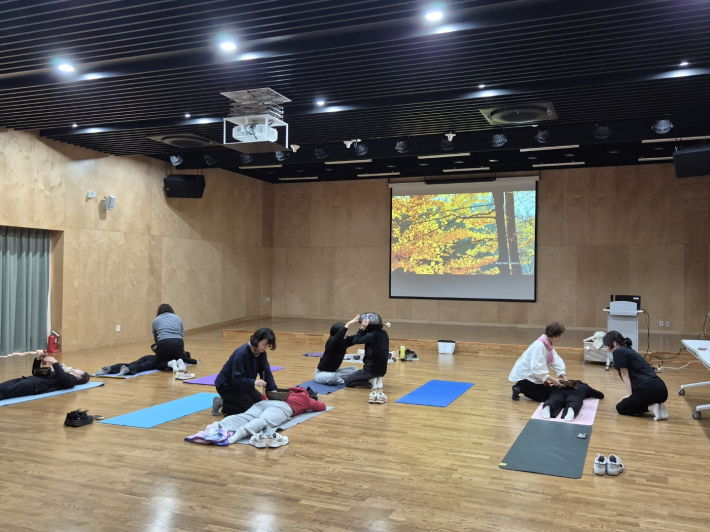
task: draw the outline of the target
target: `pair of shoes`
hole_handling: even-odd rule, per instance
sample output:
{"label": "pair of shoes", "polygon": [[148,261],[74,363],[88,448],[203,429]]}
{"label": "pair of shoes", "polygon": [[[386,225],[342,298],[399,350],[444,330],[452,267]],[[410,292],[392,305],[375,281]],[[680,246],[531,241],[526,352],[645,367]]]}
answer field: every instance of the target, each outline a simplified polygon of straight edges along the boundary
{"label": "pair of shoes", "polygon": [[668,420],[669,418],[668,411],[666,410],[665,403],[655,403],[648,406],[648,411],[654,413],[654,421],[663,420]]}
{"label": "pair of shoes", "polygon": [[78,427],[90,424],[94,422],[94,417],[87,414],[87,410],[82,411],[80,410],[76,410],[71,412],[67,413],[66,418],[64,424],[65,426]]}
{"label": "pair of shoes", "polygon": [[213,416],[217,416],[220,415],[220,409],[222,408],[223,404],[223,400],[221,396],[216,396],[213,400],[211,412]]}
{"label": "pair of shoes", "polygon": [[598,453],[594,463],[594,473],[597,475],[603,475],[607,474],[612,476],[616,476],[624,471],[624,466],[617,455],[611,454],[608,458]]}
{"label": "pair of shoes", "polygon": [[97,376],[101,376],[105,375],[110,374],[111,370],[111,366],[104,366],[94,375]]}
{"label": "pair of shoes", "polygon": [[519,400],[519,395],[521,392],[521,388],[517,385],[513,385],[512,388],[512,392],[513,392],[512,396],[512,400],[517,401]]}
{"label": "pair of shoes", "polygon": [[370,395],[369,399],[369,403],[378,404],[382,404],[388,402],[388,399],[386,395],[382,392],[371,392]]}
{"label": "pair of shoes", "polygon": [[195,374],[182,370],[184,371],[178,371],[175,375],[175,379],[178,380],[187,380],[195,378]]}
{"label": "pair of shoes", "polygon": [[249,443],[258,448],[274,448],[286,445],[289,443],[288,437],[275,433],[266,436],[263,432],[259,432],[259,433],[251,437]]}

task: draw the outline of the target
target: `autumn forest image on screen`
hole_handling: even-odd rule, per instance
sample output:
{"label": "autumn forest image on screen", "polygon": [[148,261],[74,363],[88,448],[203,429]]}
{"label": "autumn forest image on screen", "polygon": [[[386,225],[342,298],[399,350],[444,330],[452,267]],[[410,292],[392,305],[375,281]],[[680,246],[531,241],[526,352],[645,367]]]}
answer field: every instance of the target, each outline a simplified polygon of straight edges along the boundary
{"label": "autumn forest image on screen", "polygon": [[534,274],[536,191],[532,190],[449,194],[392,196],[391,273],[430,275],[435,274],[513,276]]}

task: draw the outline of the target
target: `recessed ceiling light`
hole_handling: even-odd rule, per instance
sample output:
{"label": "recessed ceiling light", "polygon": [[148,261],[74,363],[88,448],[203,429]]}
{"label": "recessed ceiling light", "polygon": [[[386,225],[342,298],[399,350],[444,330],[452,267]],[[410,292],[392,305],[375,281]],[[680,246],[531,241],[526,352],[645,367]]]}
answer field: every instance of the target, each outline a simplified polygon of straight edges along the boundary
{"label": "recessed ceiling light", "polygon": [[387,165],[386,164],[387,168],[394,168],[397,166],[395,165]]}
{"label": "recessed ceiling light", "polygon": [[305,171],[301,169],[297,170],[298,173],[304,173]]}
{"label": "recessed ceiling light", "polygon": [[663,146],[657,146],[659,147],[654,147],[653,150],[656,151],[662,151],[666,148]]}
{"label": "recessed ceiling light", "polygon": [[433,22],[441,20],[443,17],[443,13],[440,11],[431,11],[427,13],[426,12],[425,17],[426,19]]}
{"label": "recessed ceiling light", "polygon": [[333,171],[333,168],[325,168],[325,171]]}
{"label": "recessed ceiling light", "polygon": [[576,155],[573,153],[567,153],[563,155],[566,157],[573,157]]}
{"label": "recessed ceiling light", "polygon": [[681,67],[685,67],[689,65],[688,61],[682,61],[680,64]]}
{"label": "recessed ceiling light", "polygon": [[535,160],[539,157],[533,156],[528,156],[527,159],[531,160]]}
{"label": "recessed ceiling light", "polygon": [[496,159],[489,159],[489,162],[493,163],[498,162],[500,161]]}
{"label": "recessed ceiling light", "polygon": [[236,50],[237,47],[235,43],[231,41],[225,41],[220,44],[220,48],[225,51],[232,51]]}
{"label": "recessed ceiling light", "polygon": [[609,150],[608,154],[617,154],[621,152],[618,150]]}
{"label": "recessed ceiling light", "polygon": [[61,63],[63,64],[59,64],[57,68],[61,71],[66,73],[70,73],[75,71],[74,67],[71,64],[67,63]]}
{"label": "recessed ceiling light", "polygon": [[185,113],[184,116],[186,118],[190,118],[191,116],[191,114],[189,113]]}
{"label": "recessed ceiling light", "polygon": [[354,168],[358,170],[362,170],[365,168],[361,166],[357,166],[357,167]]}
{"label": "recessed ceiling light", "polygon": [[78,127],[77,123],[73,123],[72,126],[72,128],[76,128]]}
{"label": "recessed ceiling light", "polygon": [[462,164],[466,161],[460,160],[458,160],[453,162],[456,164]]}
{"label": "recessed ceiling light", "polygon": [[428,163],[419,163],[419,166],[428,166]]}
{"label": "recessed ceiling light", "polygon": [[479,89],[483,89],[487,86],[484,84],[479,84],[478,87]]}
{"label": "recessed ceiling light", "polygon": [[316,105],[321,106],[321,107],[325,105],[325,101],[323,100],[318,100],[317,102],[316,100]]}

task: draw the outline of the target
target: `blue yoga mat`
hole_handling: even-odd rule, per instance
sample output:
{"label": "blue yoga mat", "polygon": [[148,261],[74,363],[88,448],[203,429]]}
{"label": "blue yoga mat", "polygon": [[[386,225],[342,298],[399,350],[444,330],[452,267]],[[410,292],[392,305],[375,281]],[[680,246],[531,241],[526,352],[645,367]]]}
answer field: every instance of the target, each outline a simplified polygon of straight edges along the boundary
{"label": "blue yoga mat", "polygon": [[320,384],[315,382],[314,380],[310,380],[303,383],[296,385],[305,389],[309,387],[316,392],[320,394],[329,394],[345,387],[345,384],[337,385],[333,386]]}
{"label": "blue yoga mat", "polygon": [[475,384],[471,383],[457,382],[451,381],[432,380],[409,393],[395,402],[398,403],[445,407],[450,404]]}
{"label": "blue yoga mat", "polygon": [[156,426],[212,407],[213,398],[219,394],[203,392],[127,414],[100,421],[100,423],[140,428],[151,428]]}
{"label": "blue yoga mat", "polygon": [[27,402],[52,396],[56,396],[92,388],[103,386],[105,383],[97,382],[91,382],[81,385],[77,385],[70,389],[63,390],[41,394],[21,397],[17,398],[1,400],[0,403],[0,407],[15,404]]}

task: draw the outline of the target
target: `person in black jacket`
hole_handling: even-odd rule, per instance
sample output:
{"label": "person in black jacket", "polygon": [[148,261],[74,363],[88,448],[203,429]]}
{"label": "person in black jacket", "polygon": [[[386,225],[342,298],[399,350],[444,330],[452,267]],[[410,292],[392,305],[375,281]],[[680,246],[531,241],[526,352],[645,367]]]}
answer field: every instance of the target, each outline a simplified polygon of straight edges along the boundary
{"label": "person in black jacket", "polygon": [[353,336],[346,336],[349,327],[359,322],[360,316],[358,315],[346,324],[339,322],[334,323],[330,330],[330,336],[326,343],[324,353],[314,373],[314,381],[320,384],[329,385],[333,386],[343,384],[345,377],[357,371],[357,367],[352,366],[344,368],[340,368],[347,349],[353,345]]}
{"label": "person in black jacket", "polygon": [[382,377],[386,374],[389,357],[389,338],[387,332],[383,330],[383,324],[380,316],[375,313],[365,313],[361,315],[361,326],[352,341],[353,345],[365,344],[364,368],[343,378],[347,387],[370,387],[377,390],[382,388]]}
{"label": "person in black jacket", "polygon": [[34,376],[17,378],[0,383],[0,400],[29,396],[73,388],[76,384],[86,384],[90,378],[89,374],[77,368],[73,368],[67,373],[54,357],[48,355],[42,355],[33,362],[33,374],[39,369],[43,361],[51,365],[52,371],[48,371],[46,376]]}
{"label": "person in black jacket", "polygon": [[269,392],[277,389],[266,354],[266,349],[276,349],[276,339],[273,331],[269,328],[259,328],[250,338],[249,342],[235,350],[223,367],[215,380],[215,386],[220,397],[214,398],[212,411],[213,415],[219,415],[220,407],[224,416],[244,413],[255,403],[262,401],[262,395],[254,386],[265,387]]}
{"label": "person in black jacket", "polygon": [[558,387],[553,387],[549,398],[544,402],[541,416],[546,419],[551,418],[556,418],[562,411],[562,418],[567,421],[572,421],[579,413],[582,407],[584,398],[592,398],[603,399],[605,394],[592,388],[588,385],[580,381],[571,381],[561,380],[562,386]]}
{"label": "person in black jacket", "polygon": [[626,388],[628,395],[624,396],[616,406],[618,413],[622,415],[640,415],[647,412],[652,412],[655,420],[665,420],[669,418],[665,405],[668,395],[668,391],[664,382],[655,372],[652,366],[639,354],[631,348],[632,340],[624,337],[617,331],[610,331],[603,337],[603,343],[613,355],[614,365]]}

